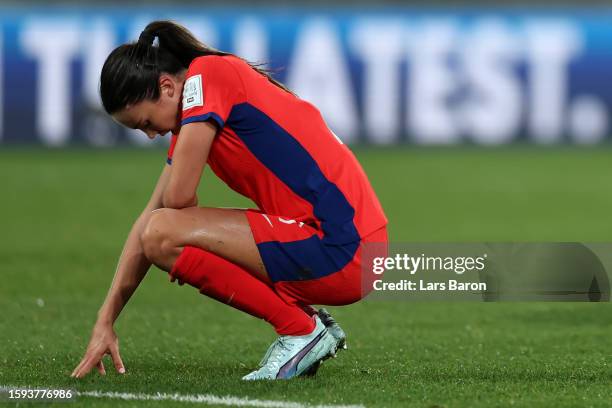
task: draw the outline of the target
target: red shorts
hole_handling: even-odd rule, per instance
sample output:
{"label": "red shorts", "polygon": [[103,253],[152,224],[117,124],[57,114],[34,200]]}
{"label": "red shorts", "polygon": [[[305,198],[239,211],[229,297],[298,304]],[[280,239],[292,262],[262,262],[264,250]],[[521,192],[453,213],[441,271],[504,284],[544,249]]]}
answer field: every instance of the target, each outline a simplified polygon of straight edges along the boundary
{"label": "red shorts", "polygon": [[387,256],[387,230],[384,226],[358,241],[339,245],[327,243],[321,231],[309,225],[279,216],[265,214],[256,210],[247,210],[246,215],[261,256],[275,291],[288,303],[295,304],[344,305],[356,302],[368,294],[372,288],[372,280],[379,278],[371,272],[371,264],[365,259],[377,256]]}

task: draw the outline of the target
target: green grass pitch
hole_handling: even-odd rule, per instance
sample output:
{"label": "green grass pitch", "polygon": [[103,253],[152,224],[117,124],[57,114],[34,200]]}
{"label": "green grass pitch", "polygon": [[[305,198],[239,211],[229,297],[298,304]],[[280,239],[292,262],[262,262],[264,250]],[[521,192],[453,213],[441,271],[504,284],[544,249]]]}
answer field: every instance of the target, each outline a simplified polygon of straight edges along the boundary
{"label": "green grass pitch", "polygon": [[[116,324],[127,375],[115,374],[107,359],[107,377],[101,377],[95,371],[80,381],[68,377],[84,352],[98,308],[107,291],[122,244],[131,224],[146,201],[164,162],[164,153],[157,150],[80,150],[58,151],[7,149],[0,151],[0,177],[2,181],[0,267],[0,385],[39,386],[134,393],[211,394],[311,404],[360,404],[370,407],[602,407],[612,405],[611,369],[612,313],[611,304],[559,303],[467,303],[363,302],[342,308],[329,308],[348,333],[349,350],[324,364],[315,378],[278,382],[243,383],[240,378],[255,366],[275,335],[268,325],[200,295],[194,288],[169,283],[166,273],[153,268]],[[517,147],[485,150],[469,147],[457,149],[355,149],[389,216],[391,241],[612,241],[612,150]],[[202,206],[249,206],[248,202],[222,186],[208,170],[199,193]],[[111,407],[120,402],[109,399],[80,398],[74,406]],[[186,403],[130,401],[129,406],[165,407],[194,405]]]}

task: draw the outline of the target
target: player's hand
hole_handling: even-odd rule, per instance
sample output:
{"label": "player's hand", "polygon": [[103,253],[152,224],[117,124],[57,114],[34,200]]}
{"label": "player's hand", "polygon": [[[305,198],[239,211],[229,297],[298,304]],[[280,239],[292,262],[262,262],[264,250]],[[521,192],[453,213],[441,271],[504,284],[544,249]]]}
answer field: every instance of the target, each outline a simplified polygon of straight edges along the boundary
{"label": "player's hand", "polygon": [[105,375],[106,373],[102,359],[105,354],[110,354],[115,367],[120,374],[125,374],[125,369],[119,353],[118,339],[111,325],[101,324],[95,324],[90,341],[85,354],[81,361],[73,371],[70,377],[81,378],[88,374],[93,367],[96,367],[101,375]]}

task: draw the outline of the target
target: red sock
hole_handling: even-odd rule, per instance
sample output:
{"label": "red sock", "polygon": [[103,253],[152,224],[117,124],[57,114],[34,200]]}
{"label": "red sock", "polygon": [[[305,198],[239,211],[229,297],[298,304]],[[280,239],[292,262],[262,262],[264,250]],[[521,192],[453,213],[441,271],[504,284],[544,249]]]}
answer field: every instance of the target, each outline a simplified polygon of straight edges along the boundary
{"label": "red sock", "polygon": [[314,328],[314,321],[298,306],[288,304],[275,293],[273,289],[239,266],[214,254],[196,247],[186,246],[177,259],[170,273],[171,281],[178,279],[180,284],[186,283],[199,289],[201,293],[253,316],[263,319],[272,324],[279,335],[303,335],[311,333]]}

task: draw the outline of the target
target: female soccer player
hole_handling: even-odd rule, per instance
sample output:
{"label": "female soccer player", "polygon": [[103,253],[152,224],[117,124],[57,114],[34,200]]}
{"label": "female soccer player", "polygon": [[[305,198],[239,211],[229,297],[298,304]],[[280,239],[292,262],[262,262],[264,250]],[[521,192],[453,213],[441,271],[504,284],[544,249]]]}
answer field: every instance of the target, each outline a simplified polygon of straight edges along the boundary
{"label": "female soccer player", "polygon": [[[386,252],[386,217],[359,163],[345,145],[329,130],[317,108],[297,97],[262,70],[233,55],[204,46],[184,28],[170,21],[150,22],[136,43],[121,45],[110,54],[102,68],[100,90],[104,109],[118,122],[130,128],[141,129],[150,139],[173,132],[166,165],[147,205],[134,224],[123,249],[111,287],[99,312],[85,356],[72,373],[73,377],[84,377],[94,366],[104,375],[103,354],[110,354],[118,372],[125,373],[113,324],[152,264],[170,273],[171,280],[192,285],[208,296],[270,323],[280,336],[271,346],[257,369],[242,379],[285,379],[315,372],[321,360],[333,355],[345,340],[341,329],[310,304],[344,305],[356,302],[369,292],[367,285],[362,289],[361,263],[364,243],[382,243],[380,251]],[[231,188],[255,202],[258,210],[243,210],[199,207],[196,192],[205,164]],[[319,317],[326,317],[329,330]]]}

